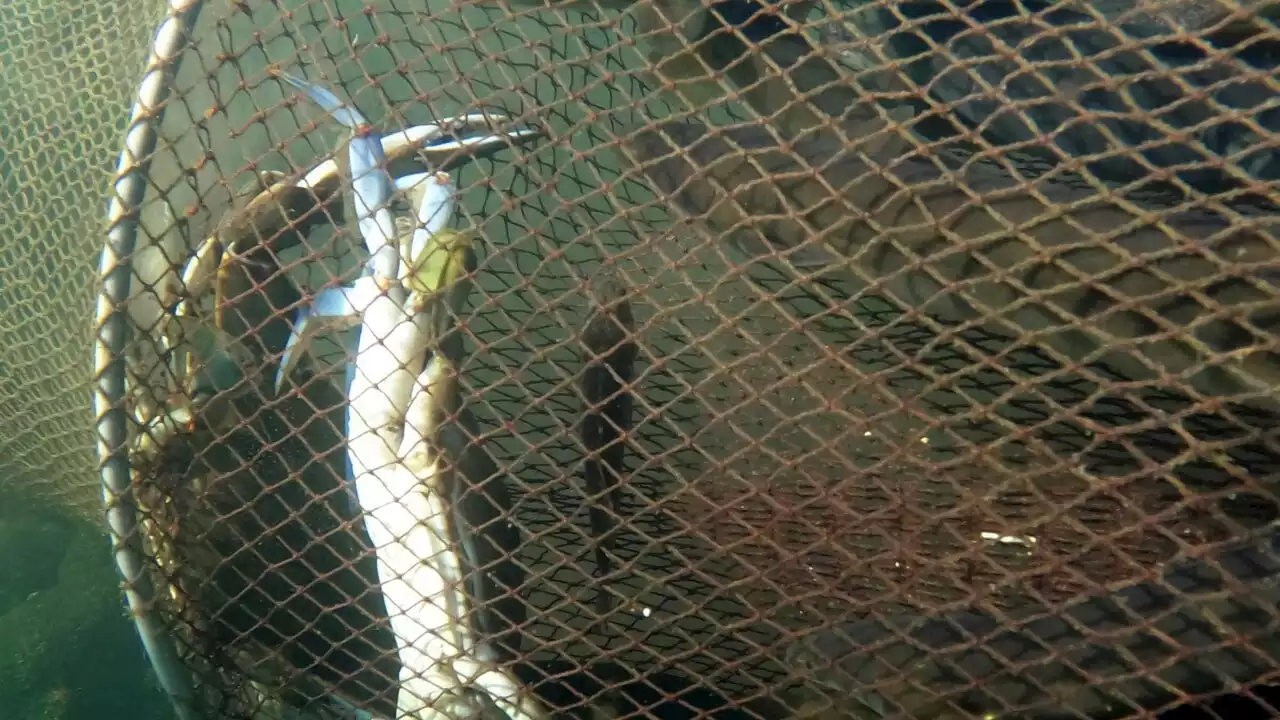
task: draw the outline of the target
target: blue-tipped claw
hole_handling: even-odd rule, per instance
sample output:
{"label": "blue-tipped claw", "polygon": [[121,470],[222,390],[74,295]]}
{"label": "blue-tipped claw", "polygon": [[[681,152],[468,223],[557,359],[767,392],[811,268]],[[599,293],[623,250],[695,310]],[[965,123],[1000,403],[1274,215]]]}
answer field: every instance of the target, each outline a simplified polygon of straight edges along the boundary
{"label": "blue-tipped claw", "polygon": [[417,213],[417,225],[412,234],[407,256],[407,262],[411,267],[422,260],[422,254],[436,235],[447,228],[452,221],[456,208],[455,186],[448,174],[427,172],[409,175],[395,179],[396,188],[404,193],[419,187],[422,194]]}
{"label": "blue-tipped claw", "polygon": [[391,280],[398,276],[399,254],[394,246],[395,228],[389,205],[393,191],[393,184],[386,168],[387,163],[380,136],[358,110],[345,103],[329,90],[321,86],[277,70],[278,78],[302,91],[337,121],[352,131],[352,137],[348,145],[349,162],[356,208],[358,229],[369,253],[368,273]]}
{"label": "blue-tipped claw", "polygon": [[324,332],[333,332],[352,326],[359,322],[362,310],[383,293],[373,277],[365,276],[358,279],[352,284],[326,288],[314,296],[310,302],[297,311],[292,331],[281,357],[275,380],[275,390],[279,392],[288,376],[303,353],[307,352],[314,338]]}
{"label": "blue-tipped claw", "polygon": [[324,87],[281,71],[274,71],[275,76],[303,92],[329,114],[338,122],[353,130],[370,125],[369,121],[356,109],[343,102],[331,91]]}

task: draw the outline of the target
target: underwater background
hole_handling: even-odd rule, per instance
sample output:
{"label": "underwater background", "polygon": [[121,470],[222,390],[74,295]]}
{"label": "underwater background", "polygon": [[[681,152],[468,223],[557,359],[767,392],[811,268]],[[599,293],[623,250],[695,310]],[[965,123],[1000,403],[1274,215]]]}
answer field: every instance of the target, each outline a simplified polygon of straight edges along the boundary
{"label": "underwater background", "polygon": [[0,224],[0,494],[0,555],[0,718],[7,720],[156,720],[173,718],[167,701],[159,691],[126,610],[101,517],[101,498],[94,464],[88,384],[91,373],[89,331],[108,186],[129,112],[129,98],[142,72],[147,45],[165,3],[154,0],[129,0],[90,7],[68,1],[13,0],[0,4]]}
{"label": "underwater background", "polygon": [[6,560],[0,567],[0,717],[16,720],[104,720],[108,719],[157,720],[173,717],[167,701],[156,685],[135,630],[122,603],[119,579],[111,562],[107,541],[101,529],[87,521],[48,510],[32,512],[29,508],[11,504],[0,508],[0,552]]}

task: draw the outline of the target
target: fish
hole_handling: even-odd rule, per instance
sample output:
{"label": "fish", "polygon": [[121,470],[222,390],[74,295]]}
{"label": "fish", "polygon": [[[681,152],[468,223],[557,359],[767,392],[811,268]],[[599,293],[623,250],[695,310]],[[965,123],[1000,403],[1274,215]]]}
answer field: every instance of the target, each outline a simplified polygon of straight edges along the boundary
{"label": "fish", "polygon": [[[617,522],[622,517],[619,488],[624,481],[628,434],[632,428],[634,400],[633,396],[638,348],[635,338],[635,320],[627,289],[617,271],[604,270],[593,279],[589,293],[592,303],[589,317],[581,334],[582,368],[579,383],[585,407],[579,426],[579,433],[587,454],[583,464],[584,483],[589,500],[589,518],[593,536],[597,579],[606,578],[613,573],[612,558]],[[597,596],[601,618],[609,614],[610,595],[602,590]]]}

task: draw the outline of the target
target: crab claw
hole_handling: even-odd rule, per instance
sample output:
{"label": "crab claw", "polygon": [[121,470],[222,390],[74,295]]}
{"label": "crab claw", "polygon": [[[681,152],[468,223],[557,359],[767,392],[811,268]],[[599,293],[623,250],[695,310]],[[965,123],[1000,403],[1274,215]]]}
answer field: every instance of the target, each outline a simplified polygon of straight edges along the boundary
{"label": "crab claw", "polygon": [[278,70],[272,70],[275,76],[303,92],[338,122],[353,130],[370,125],[369,121],[356,109],[346,104],[331,91],[319,85]]}
{"label": "crab claw", "polygon": [[352,131],[352,137],[348,144],[349,163],[360,235],[370,255],[367,268],[369,274],[388,280],[396,278],[399,271],[399,256],[394,246],[395,228],[389,205],[393,191],[393,184],[386,169],[387,161],[380,136],[360,112],[342,101],[333,93],[324,87],[276,70],[280,79],[302,91],[337,121]]}
{"label": "crab claw", "polygon": [[495,133],[492,128],[494,122],[508,119],[506,115],[493,113],[469,113],[434,124],[414,126],[387,135],[384,144],[396,146],[417,146],[419,154],[432,164],[442,168],[452,159],[484,157],[501,150],[545,135],[545,130],[535,126],[526,126]]}
{"label": "crab claw", "polygon": [[179,305],[176,314],[183,315],[188,314],[189,299],[204,296],[213,285],[226,250],[221,241],[215,236],[206,239],[184,267],[181,275],[184,299]]}
{"label": "crab claw", "polygon": [[[425,260],[424,253],[438,234],[446,230],[452,220],[456,208],[455,185],[446,173],[419,173],[395,179],[397,189],[407,193],[411,198],[418,195],[417,225],[412,233],[405,255],[402,280],[410,286],[416,276],[419,264]],[[416,291],[422,289],[410,287]]]}
{"label": "crab claw", "polygon": [[315,337],[323,333],[339,331],[357,324],[363,309],[368,307],[383,291],[373,276],[366,275],[357,279],[353,284],[329,287],[321,291],[307,304],[300,308],[295,316],[292,332],[287,342],[278,367],[274,385],[277,392],[282,388],[284,381],[303,353],[307,351]]}
{"label": "crab claw", "polygon": [[[436,312],[448,310],[456,313],[461,311],[452,295],[464,298],[468,295],[464,281],[467,274],[475,270],[476,262],[470,236],[444,227],[438,216],[419,213],[420,218],[425,217],[424,226],[429,222],[430,226],[416,255],[411,256],[409,264],[413,271],[403,279],[404,284],[415,296],[423,301],[442,292],[450,292],[450,297]],[[329,287],[316,294],[310,302],[299,309],[294,319],[293,329],[280,360],[274,385],[277,394],[281,389],[285,379],[317,336],[342,330],[359,324],[361,313],[384,291],[374,277],[366,274],[352,284]],[[443,184],[428,180],[431,187],[444,188]],[[349,371],[355,368],[353,364],[348,366]],[[348,372],[347,385],[351,378]]]}

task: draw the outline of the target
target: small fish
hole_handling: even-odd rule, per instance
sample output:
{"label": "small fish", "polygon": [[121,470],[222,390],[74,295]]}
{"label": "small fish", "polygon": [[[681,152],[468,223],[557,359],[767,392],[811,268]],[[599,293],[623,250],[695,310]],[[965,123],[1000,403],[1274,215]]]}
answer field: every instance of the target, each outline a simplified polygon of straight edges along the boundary
{"label": "small fish", "polygon": [[[587,407],[580,422],[580,434],[588,455],[584,463],[584,481],[591,500],[589,516],[595,543],[595,553],[598,577],[608,576],[612,572],[611,561],[616,523],[621,513],[618,488],[623,479],[627,439],[633,420],[633,398],[630,385],[634,382],[638,349],[634,340],[635,326],[633,312],[626,287],[616,273],[606,272],[594,282],[591,300],[594,306],[582,335],[584,354],[580,388]],[[608,614],[608,594],[599,592],[601,616]]]}

